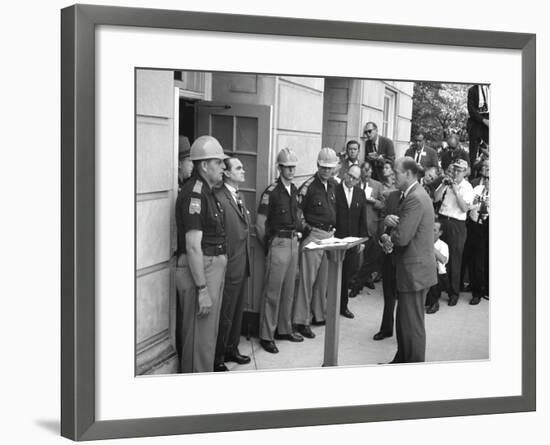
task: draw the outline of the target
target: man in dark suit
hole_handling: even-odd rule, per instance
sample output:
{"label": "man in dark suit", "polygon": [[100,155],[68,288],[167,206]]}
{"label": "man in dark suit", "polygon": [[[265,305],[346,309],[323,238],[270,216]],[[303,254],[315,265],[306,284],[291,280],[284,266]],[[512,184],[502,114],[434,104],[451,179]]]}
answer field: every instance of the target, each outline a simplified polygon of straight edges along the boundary
{"label": "man in dark suit", "polygon": [[480,85],[476,84],[468,89],[467,104],[469,115],[467,125],[469,136],[469,146],[470,168],[474,165],[478,156],[481,141],[489,144],[489,90],[487,85]]}
{"label": "man in dark suit", "polygon": [[249,233],[250,217],[238,189],[239,185],[245,181],[245,171],[241,161],[235,157],[224,159],[226,169],[223,175],[223,185],[215,191],[215,195],[223,210],[225,225],[227,253],[227,266],[225,278],[214,365],[214,371],[229,371],[224,362],[235,362],[239,364],[248,364],[251,360],[249,356],[241,355],[238,348],[240,336],[243,308],[245,299],[247,280],[250,274],[250,248]]}
{"label": "man in dark suit", "polygon": [[396,319],[396,328],[398,348],[395,356],[391,363],[425,362],[426,338],[424,319],[424,304],[429,288],[437,283],[436,266],[433,245],[434,212],[431,200],[425,190],[418,182],[419,166],[412,158],[405,157],[398,160],[395,165],[396,186],[403,193],[397,215],[388,215],[385,219],[385,226],[392,227],[391,234],[384,233],[380,238],[387,252],[394,250],[398,304]]}
{"label": "man in dark suit", "polygon": [[389,159],[393,161],[395,158],[395,152],[393,143],[389,138],[378,135],[378,130],[377,125],[373,122],[366,122],[364,129],[364,135],[362,139],[365,139],[365,156],[369,159],[374,162],[374,167],[373,178],[379,181],[383,180],[382,170],[383,168],[383,163],[385,159]]}
{"label": "man in dark suit", "polygon": [[[361,178],[361,171],[358,166],[354,165],[347,171],[341,184],[336,186],[336,227],[335,236],[338,238],[343,238],[351,236],[358,237],[362,237],[367,235],[366,213],[366,199],[364,193],[357,185]],[[340,311],[341,315],[347,318],[354,318],[354,314],[348,309],[348,289],[351,279],[357,270],[359,263],[359,255],[362,245],[346,251],[342,267],[341,294],[341,302]]]}
{"label": "man in dark suit", "polygon": [[405,156],[411,157],[425,170],[432,167],[438,167],[439,165],[437,152],[432,148],[426,145],[424,139],[424,135],[421,133],[415,136],[412,146],[405,152]]}
{"label": "man in dark suit", "polygon": [[338,171],[337,176],[340,180],[344,179],[345,175],[351,166],[355,165],[359,166],[360,164],[358,157],[360,150],[360,145],[358,141],[354,140],[349,140],[346,144],[345,155],[341,159],[341,165]]}

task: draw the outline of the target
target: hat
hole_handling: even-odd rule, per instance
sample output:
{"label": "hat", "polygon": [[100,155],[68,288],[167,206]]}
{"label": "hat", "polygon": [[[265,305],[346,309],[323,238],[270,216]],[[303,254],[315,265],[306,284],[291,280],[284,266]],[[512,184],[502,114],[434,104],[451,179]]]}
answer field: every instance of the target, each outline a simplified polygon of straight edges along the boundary
{"label": "hat", "polygon": [[190,151],[191,145],[188,138],[185,136],[179,136],[178,143],[178,160],[182,160],[189,157],[190,155]]}
{"label": "hat", "polygon": [[458,159],[452,164],[454,166],[452,167],[462,168],[460,169],[466,170],[468,167],[468,162],[463,159]]}

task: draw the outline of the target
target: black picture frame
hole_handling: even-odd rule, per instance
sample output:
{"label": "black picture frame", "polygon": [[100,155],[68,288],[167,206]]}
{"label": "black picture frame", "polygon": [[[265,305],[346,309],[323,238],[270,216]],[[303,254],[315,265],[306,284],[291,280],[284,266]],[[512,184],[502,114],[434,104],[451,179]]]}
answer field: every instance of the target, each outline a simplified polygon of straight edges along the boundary
{"label": "black picture frame", "polygon": [[[534,34],[405,26],[164,10],[83,5],[75,5],[61,10],[61,333],[61,435],[74,440],[85,440],[208,432],[366,422],[388,420],[532,411],[536,408],[536,175],[536,83],[535,68],[536,38]],[[129,26],[147,28],[161,28],[327,38],[521,50],[522,78],[522,313],[522,391],[520,396],[304,409],[105,421],[97,421],[95,417],[95,205],[94,128],[95,96],[94,83],[95,63],[94,32],[98,25]]]}

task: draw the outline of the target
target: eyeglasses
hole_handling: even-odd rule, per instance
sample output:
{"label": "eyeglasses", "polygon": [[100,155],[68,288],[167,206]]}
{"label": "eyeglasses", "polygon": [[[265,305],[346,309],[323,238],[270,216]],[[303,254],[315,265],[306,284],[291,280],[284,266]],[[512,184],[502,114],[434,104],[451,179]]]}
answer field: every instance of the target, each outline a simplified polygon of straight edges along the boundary
{"label": "eyeglasses", "polygon": [[373,129],[368,129],[364,131],[365,134],[369,134],[373,132],[375,130]]}
{"label": "eyeglasses", "polygon": [[347,172],[347,177],[352,180],[355,181],[359,181],[360,179],[360,177],[356,177],[348,173]]}

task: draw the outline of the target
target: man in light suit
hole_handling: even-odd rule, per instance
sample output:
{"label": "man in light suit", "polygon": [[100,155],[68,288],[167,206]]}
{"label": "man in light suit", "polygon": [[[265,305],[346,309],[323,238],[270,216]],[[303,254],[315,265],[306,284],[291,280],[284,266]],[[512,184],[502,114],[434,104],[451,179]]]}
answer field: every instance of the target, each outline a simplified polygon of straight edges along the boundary
{"label": "man in light suit", "polygon": [[398,215],[388,215],[385,219],[385,225],[392,228],[390,234],[385,233],[380,237],[386,251],[394,251],[398,300],[396,320],[396,328],[398,348],[395,356],[391,363],[425,362],[426,337],[424,319],[424,304],[429,288],[437,283],[436,266],[433,245],[434,212],[431,200],[425,190],[418,182],[419,165],[411,158],[405,157],[396,161],[395,167],[396,185],[402,194]]}
{"label": "man in light suit", "polygon": [[[367,236],[366,210],[366,199],[364,193],[357,185],[360,181],[361,177],[361,171],[358,165],[353,165],[347,171],[341,184],[336,186],[336,228],[335,235],[337,238],[354,237],[363,237]],[[359,263],[359,255],[362,248],[362,244],[346,251],[342,267],[340,314],[345,317],[350,319],[354,318],[354,314],[348,309],[348,287],[353,276],[357,271]]]}
{"label": "man in light suit", "polygon": [[214,366],[214,372],[229,371],[224,362],[235,362],[239,364],[246,364],[251,361],[250,357],[240,354],[238,347],[240,338],[243,308],[250,269],[250,245],[249,234],[250,216],[237,187],[245,181],[245,171],[242,163],[236,156],[225,160],[225,170],[223,174],[223,185],[215,191],[215,195],[223,210],[224,215],[227,251],[227,265],[216,347]]}

